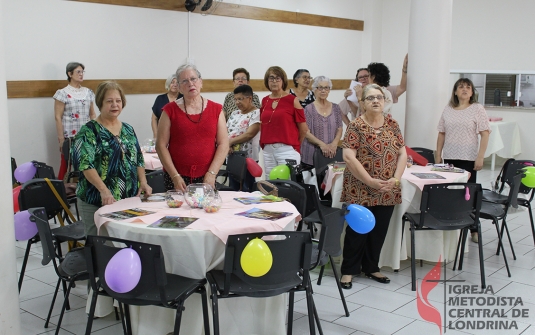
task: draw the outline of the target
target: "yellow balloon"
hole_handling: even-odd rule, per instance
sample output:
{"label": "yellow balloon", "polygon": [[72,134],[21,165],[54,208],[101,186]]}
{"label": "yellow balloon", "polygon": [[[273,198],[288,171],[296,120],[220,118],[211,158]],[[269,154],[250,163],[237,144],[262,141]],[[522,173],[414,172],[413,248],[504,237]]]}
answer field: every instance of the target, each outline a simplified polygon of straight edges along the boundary
{"label": "yellow balloon", "polygon": [[248,275],[252,277],[260,277],[268,273],[272,266],[273,261],[273,257],[270,249],[268,245],[262,239],[256,238],[248,243],[244,249],[241,255],[240,259],[240,263],[244,272]]}

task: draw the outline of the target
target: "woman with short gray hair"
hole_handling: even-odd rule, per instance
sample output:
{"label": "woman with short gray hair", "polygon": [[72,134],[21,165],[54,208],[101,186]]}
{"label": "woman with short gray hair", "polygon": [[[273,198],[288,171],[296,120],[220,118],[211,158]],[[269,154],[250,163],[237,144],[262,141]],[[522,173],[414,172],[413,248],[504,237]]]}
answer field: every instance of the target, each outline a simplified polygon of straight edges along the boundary
{"label": "woman with short gray hair", "polygon": [[163,94],[157,96],[157,97],[152,108],[151,126],[153,133],[153,138],[156,138],[157,136],[158,123],[162,112],[162,109],[165,105],[182,97],[178,89],[178,85],[177,78],[176,74],[171,74],[167,79],[165,83],[165,88],[168,92]]}

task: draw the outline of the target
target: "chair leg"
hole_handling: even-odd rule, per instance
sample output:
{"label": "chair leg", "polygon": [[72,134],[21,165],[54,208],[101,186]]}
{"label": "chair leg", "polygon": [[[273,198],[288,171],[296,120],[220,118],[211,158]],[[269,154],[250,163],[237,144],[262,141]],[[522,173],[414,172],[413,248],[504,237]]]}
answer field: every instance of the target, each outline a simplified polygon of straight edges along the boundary
{"label": "chair leg", "polygon": [[288,317],[287,335],[292,335],[293,327],[293,321],[294,301],[294,292],[292,291],[290,292],[289,293],[289,298]]}
{"label": "chair leg", "polygon": [[29,253],[31,248],[31,244],[33,243],[33,238],[27,241],[27,245],[23,261],[20,275],[18,284],[19,294],[20,294],[21,289],[27,263],[29,257]]}
{"label": "chair leg", "polygon": [[120,320],[119,317],[119,312],[117,307],[114,307],[115,316],[116,320]]}
{"label": "chair leg", "polygon": [[412,291],[416,291],[416,280],[415,259],[415,245],[414,236],[415,238],[414,230],[414,226],[411,221],[410,233],[411,231],[411,274],[412,288],[411,286]]}
{"label": "chair leg", "polygon": [[[462,239],[463,237],[464,231],[465,230],[461,229],[458,240],[454,262],[452,270],[455,271],[456,269],[458,257]],[[444,261],[446,261],[445,258]]]}
{"label": "chair leg", "polygon": [[70,303],[68,298],[68,294],[66,294],[67,287],[66,282],[65,280],[62,280],[62,284],[64,295],[64,297],[66,301],[66,310],[70,310]]}
{"label": "chair leg", "polygon": [[[317,281],[317,285],[321,285],[322,278],[324,273],[325,265],[323,266],[321,266],[319,276]],[[334,264],[331,259],[331,265],[334,269]]]}
{"label": "chair leg", "polygon": [[210,329],[208,312],[207,299],[206,289],[204,286],[200,286],[198,291],[201,294],[202,304],[203,319],[204,325],[204,334],[206,335],[210,335]]}
{"label": "chair leg", "polygon": [[44,328],[48,328],[48,326],[53,308],[55,303],[56,297],[57,299],[57,294],[59,290],[60,281],[62,281],[61,277],[60,279],[59,277],[58,280],[54,294],[52,300],[48,315],[46,320]]}
{"label": "chair leg", "polygon": [[340,278],[336,270],[332,256],[329,255],[329,257],[333,271],[334,276],[336,281],[339,292],[343,305],[345,312],[345,316],[349,318],[350,314],[348,310],[344,294],[343,295],[343,291],[341,287]]}
{"label": "chair leg", "polygon": [[128,304],[124,304],[125,319],[125,323],[127,326],[127,335],[132,335],[131,316],[130,318],[129,306]]}
{"label": "chair leg", "polygon": [[[459,257],[459,265],[458,270],[462,270],[466,242],[468,235],[469,228],[467,227],[463,229],[463,233],[461,245],[461,249]],[[479,240],[481,240],[481,236],[479,233]]]}
{"label": "chair leg", "polygon": [[220,335],[219,324],[218,301],[217,290],[217,288],[215,284],[211,284],[210,288],[211,288],[212,311],[213,317],[213,325],[214,335]]}
{"label": "chair leg", "polygon": [[481,226],[479,222],[477,224],[478,236],[480,237],[478,238],[479,256],[480,266],[481,282],[482,288],[486,288],[485,276],[484,263],[483,247],[482,240]]}
{"label": "chair leg", "polygon": [[[121,322],[123,329],[123,333],[124,335],[128,335],[128,331],[126,323],[125,316],[123,309],[123,304],[119,302],[119,307]],[[125,307],[126,309],[126,306]]]}
{"label": "chair leg", "polygon": [[98,292],[97,291],[93,291],[93,292],[88,319],[86,327],[86,331],[85,335],[90,335],[91,333],[92,325],[95,311],[98,294]]}
{"label": "chair leg", "polygon": [[507,272],[508,272],[508,277],[511,277],[511,275],[504,249],[502,241],[500,234],[499,227],[499,222],[495,219],[493,219],[493,225],[495,226],[498,238],[498,246],[502,251],[502,253],[504,260]]}
{"label": "chair leg", "polygon": [[61,310],[59,318],[57,324],[55,335],[58,335],[64,314],[65,311],[68,304],[68,297],[70,293],[71,288],[74,286],[74,280],[71,280],[69,283],[65,296],[64,303]]}
{"label": "chair leg", "polygon": [[179,299],[177,307],[176,312],[175,322],[173,335],[179,335],[180,332],[181,320],[183,310],[185,309],[183,305],[184,305],[184,301],[183,299]]}
{"label": "chair leg", "polygon": [[514,261],[515,260],[517,259],[516,256],[513,245],[508,228],[505,217],[502,222],[502,226],[504,227],[507,234],[507,235],[510,245]]}
{"label": "chair leg", "polygon": [[534,242],[534,246],[535,244],[535,228],[533,216],[531,207],[531,203],[529,201],[526,206],[528,209],[530,220],[532,231],[532,235]]}
{"label": "chair leg", "polygon": [[315,330],[314,309],[314,305],[311,291],[309,286],[306,290],[307,307],[309,323],[309,327],[310,333],[311,335],[315,335]]}
{"label": "chair leg", "polygon": [[313,298],[312,294],[311,296],[314,313],[314,317],[316,324],[316,325],[318,328],[319,335],[323,335],[323,331],[321,325],[321,324]]}

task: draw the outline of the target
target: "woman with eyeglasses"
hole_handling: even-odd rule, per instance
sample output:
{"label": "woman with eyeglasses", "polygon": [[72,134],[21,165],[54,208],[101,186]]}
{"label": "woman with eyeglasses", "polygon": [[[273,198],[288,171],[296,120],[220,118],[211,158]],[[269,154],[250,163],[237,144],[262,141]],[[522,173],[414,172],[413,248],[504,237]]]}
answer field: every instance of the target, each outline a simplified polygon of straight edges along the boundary
{"label": "woman with eyeglasses", "polygon": [[165,187],[169,190],[174,189],[184,191],[187,185],[193,183],[206,183],[215,188],[215,181],[217,174],[229,151],[229,143],[225,117],[221,105],[201,96],[202,82],[201,74],[194,65],[185,64],[179,67],[176,72],[180,91],[184,97],[164,106],[158,127],[158,135],[156,145],[156,149],[163,166]]}
{"label": "woman with eyeglasses", "polygon": [[311,83],[312,78],[310,75],[309,71],[305,69],[299,69],[294,73],[293,80],[295,86],[295,90],[291,89],[290,88],[289,93],[295,96],[299,99],[299,102],[303,108],[315,101],[315,97],[313,91],[309,90]]}
{"label": "woman with eyeglasses", "polygon": [[307,125],[309,129],[301,146],[301,164],[305,169],[313,167],[313,159],[315,147],[319,147],[325,157],[333,158],[336,154],[338,143],[342,135],[342,119],[340,109],[338,105],[327,100],[329,94],[332,87],[332,81],[327,77],[323,76],[319,76],[314,79],[312,86],[316,99],[313,103],[309,104],[304,110]]}
{"label": "woman with eyeglasses", "polygon": [[167,79],[165,83],[165,88],[168,92],[157,96],[152,108],[151,126],[153,133],[153,138],[157,138],[157,131],[158,123],[162,113],[162,109],[165,105],[182,97],[182,95],[178,89],[178,84],[176,74],[171,74]]}
{"label": "woman with eyeglasses", "polygon": [[[248,71],[244,68],[238,68],[233,71],[233,80],[234,88],[244,85],[249,85],[250,75]],[[239,110],[235,102],[234,96],[234,92],[231,92],[226,95],[223,106],[223,110],[225,114],[225,117],[227,121],[232,113]],[[255,93],[253,93],[252,100],[253,105],[260,109],[261,104],[258,95]]]}
{"label": "woman with eyeglasses", "polygon": [[398,123],[390,117],[383,114],[385,97],[383,88],[375,84],[370,84],[364,88],[362,95],[364,113],[349,124],[343,142],[343,156],[347,166],[344,172],[343,186],[341,201],[351,204],[359,204],[369,209],[375,217],[375,226],[368,234],[361,234],[356,232],[348,226],[345,237],[343,255],[341,284],[344,289],[352,289],[352,278],[363,272],[365,276],[378,282],[386,284],[391,281],[381,273],[378,264],[381,251],[388,229],[394,206],[402,202],[400,184],[400,180],[406,166],[407,155],[403,138]]}
{"label": "woman with eyeglasses", "polygon": [[276,166],[286,164],[286,159],[290,159],[294,160],[299,164],[301,160],[300,151],[301,144],[304,139],[308,129],[303,109],[298,98],[286,92],[288,83],[287,76],[284,70],[277,66],[271,66],[266,72],[264,78],[264,84],[267,89],[271,91],[271,94],[263,98],[260,114],[261,125],[260,136],[260,145],[263,150],[264,164],[264,171],[267,179],[271,171]]}
{"label": "woman with eyeglasses", "polygon": [[100,112],[99,117],[83,125],[73,141],[72,152],[75,169],[81,172],[76,190],[78,207],[87,235],[97,235],[97,231],[94,221],[94,213],[102,206],[109,205],[121,199],[138,196],[143,192],[147,195],[151,195],[152,189],[148,184],[145,176],[144,161],[140,146],[134,130],[132,126],[119,120],[119,116],[126,105],[126,100],[121,86],[111,81],[104,81],[97,86],[95,102]]}
{"label": "woman with eyeglasses", "polygon": [[61,158],[58,179],[64,179],[66,173],[68,173],[72,165],[69,154],[71,142],[74,137],[80,130],[83,125],[96,117],[93,104],[95,96],[92,90],[81,86],[84,78],[85,66],[77,62],[72,62],[67,64],[66,69],[68,84],[65,88],[57,90],[53,97],[54,101],[54,108],[55,120]]}

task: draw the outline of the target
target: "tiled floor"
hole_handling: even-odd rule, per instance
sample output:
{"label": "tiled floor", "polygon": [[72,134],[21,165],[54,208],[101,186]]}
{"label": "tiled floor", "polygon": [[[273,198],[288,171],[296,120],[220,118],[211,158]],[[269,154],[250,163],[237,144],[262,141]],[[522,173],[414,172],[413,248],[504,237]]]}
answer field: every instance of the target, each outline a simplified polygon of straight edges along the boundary
{"label": "tiled floor", "polygon": [[[498,305],[491,305],[492,294],[448,294],[448,298],[457,296],[479,298],[474,306],[458,307],[447,306],[447,323],[453,322],[454,327],[443,330],[444,334],[535,334],[535,249],[527,211],[518,209],[509,215],[508,223],[518,260],[513,260],[507,243],[506,250],[512,274],[511,278],[507,277],[502,256],[495,256],[497,242],[495,230],[490,221],[482,222],[485,265],[487,285],[491,286],[495,296],[521,298],[524,306]],[[395,273],[389,268],[381,269],[391,280],[390,284],[384,285],[363,277],[355,278],[352,290],[344,290],[351,317],[343,317],[343,309],[331,271],[327,270],[321,286],[314,284],[314,297],[324,334],[329,335],[356,334],[423,334],[428,335],[441,334],[437,325],[423,319],[418,312],[416,293],[411,291],[410,261],[403,261],[400,271]],[[20,298],[20,311],[24,335],[43,334],[53,334],[61,305],[58,300],[49,328],[45,329],[44,324],[57,278],[51,265],[41,266],[41,248],[33,246]],[[86,321],[85,304],[87,299],[86,284],[80,283],[71,294],[71,310],[65,314],[60,334],[84,334]],[[475,245],[471,241],[470,250],[466,255],[463,270],[451,271],[452,264],[448,265],[447,275],[449,279],[466,281],[447,284],[480,285],[478,254]],[[302,294],[296,296],[294,319],[294,334],[309,334],[305,298]],[[95,320],[92,334],[122,334],[122,329],[114,315]],[[451,313],[460,313],[462,309],[491,309],[504,309],[505,317],[476,317],[472,318],[450,317]],[[444,284],[439,284],[428,294],[429,303],[437,309],[444,321]],[[491,172],[488,167],[478,174],[478,181],[486,188],[499,171]],[[20,269],[26,243],[17,242],[18,265]],[[432,268],[433,264],[426,264],[416,270],[418,278],[422,278]],[[525,317],[512,317],[512,308],[525,310]],[[489,329],[500,326],[500,322],[513,328],[506,330]],[[469,324],[484,326],[485,329],[466,329]],[[482,305],[476,304],[484,299]],[[317,272],[312,276],[317,279]]]}

